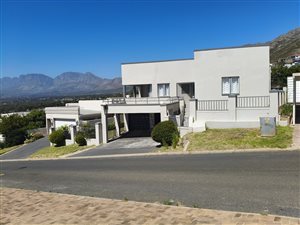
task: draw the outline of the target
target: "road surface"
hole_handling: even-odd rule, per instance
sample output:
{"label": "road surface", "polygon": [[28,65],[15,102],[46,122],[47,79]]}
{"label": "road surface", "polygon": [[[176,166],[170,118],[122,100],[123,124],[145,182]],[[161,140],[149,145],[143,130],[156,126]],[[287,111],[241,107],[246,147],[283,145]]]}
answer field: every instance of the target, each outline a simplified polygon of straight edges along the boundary
{"label": "road surface", "polygon": [[183,205],[215,209],[274,214],[300,217],[300,151],[268,152],[200,154],[196,155],[173,155],[140,157],[95,159],[68,159],[37,161],[9,162],[1,162],[1,172],[5,174],[1,178],[3,186],[82,195],[151,202],[163,202],[171,199],[181,202]]}

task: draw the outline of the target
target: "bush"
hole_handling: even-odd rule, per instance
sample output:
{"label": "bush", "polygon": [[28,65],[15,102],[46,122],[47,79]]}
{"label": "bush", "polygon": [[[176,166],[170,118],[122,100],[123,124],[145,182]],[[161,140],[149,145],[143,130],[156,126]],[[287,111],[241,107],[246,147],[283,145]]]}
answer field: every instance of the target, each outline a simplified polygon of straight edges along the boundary
{"label": "bush", "polygon": [[49,136],[49,141],[54,144],[55,144],[55,147],[57,147],[65,145],[66,134],[64,133],[66,133],[64,129],[60,128],[60,129],[53,131]]}
{"label": "bush", "polygon": [[173,134],[172,145],[173,148],[175,149],[177,146],[179,142],[179,135],[177,134]]}
{"label": "bush", "polygon": [[45,136],[41,133],[37,132],[38,133],[33,133],[33,134],[31,133],[25,141],[24,143],[27,143],[25,144],[33,142],[44,137]]}
{"label": "bush", "polygon": [[[178,129],[177,128],[175,124],[171,121],[165,121],[158,123],[153,129],[151,135],[152,139],[157,142],[161,143],[162,145],[166,145],[171,146],[173,142],[173,140],[175,136],[178,137],[179,135]],[[176,144],[177,146],[177,143]]]}
{"label": "bush", "polygon": [[33,140],[35,141],[44,137],[44,135],[42,133],[38,132],[36,134],[35,132],[32,136]]}
{"label": "bush", "polygon": [[87,145],[87,143],[83,133],[82,132],[78,132],[75,137],[75,141],[79,146],[83,146]]}
{"label": "bush", "polygon": [[293,108],[292,104],[285,104],[281,106],[280,107],[280,115],[285,116],[291,117],[289,116],[291,116],[293,112]]}

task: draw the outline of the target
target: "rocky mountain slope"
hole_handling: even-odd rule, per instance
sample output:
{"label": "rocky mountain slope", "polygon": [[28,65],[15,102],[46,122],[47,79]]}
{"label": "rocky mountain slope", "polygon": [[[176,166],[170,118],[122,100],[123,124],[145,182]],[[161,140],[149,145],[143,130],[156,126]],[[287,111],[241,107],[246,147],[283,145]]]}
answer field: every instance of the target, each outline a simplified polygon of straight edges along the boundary
{"label": "rocky mountain slope", "polygon": [[52,78],[43,74],[33,74],[21,75],[18,77],[5,77],[0,79],[1,94],[1,98],[11,97],[30,96],[34,97],[41,96],[57,96],[88,94],[97,94],[118,92],[121,91],[121,78],[106,79],[97,76],[91,73],[65,72],[54,78]]}

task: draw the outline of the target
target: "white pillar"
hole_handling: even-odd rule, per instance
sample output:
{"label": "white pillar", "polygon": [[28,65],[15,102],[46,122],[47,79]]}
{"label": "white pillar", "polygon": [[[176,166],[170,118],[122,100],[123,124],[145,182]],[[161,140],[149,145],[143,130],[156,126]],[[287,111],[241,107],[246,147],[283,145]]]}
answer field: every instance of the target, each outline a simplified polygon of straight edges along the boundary
{"label": "white pillar", "polygon": [[192,125],[197,119],[197,99],[190,99],[189,104],[189,125]]}
{"label": "white pillar", "polygon": [[124,126],[125,132],[128,132],[129,131],[128,120],[128,115],[124,113],[123,116]]}
{"label": "white pillar", "polygon": [[167,105],[165,104],[161,105],[160,106],[160,110],[161,112],[160,113],[161,121],[165,121],[169,120],[169,118],[167,110]]}
{"label": "white pillar", "polygon": [[105,105],[101,105],[101,115],[102,131],[102,140],[104,144],[107,143],[108,143],[108,135],[107,118],[107,107],[109,106]]}
{"label": "white pillar", "polygon": [[95,124],[95,132],[96,144],[99,145],[102,143],[102,134],[101,136],[102,124],[99,122]]}
{"label": "white pillar", "polygon": [[116,132],[116,136],[119,137],[120,135],[120,131],[119,122],[118,115],[116,114],[114,114],[114,121]]}
{"label": "white pillar", "polygon": [[71,141],[73,145],[75,142],[76,129],[76,125],[70,125],[69,128],[70,135],[71,137]]}

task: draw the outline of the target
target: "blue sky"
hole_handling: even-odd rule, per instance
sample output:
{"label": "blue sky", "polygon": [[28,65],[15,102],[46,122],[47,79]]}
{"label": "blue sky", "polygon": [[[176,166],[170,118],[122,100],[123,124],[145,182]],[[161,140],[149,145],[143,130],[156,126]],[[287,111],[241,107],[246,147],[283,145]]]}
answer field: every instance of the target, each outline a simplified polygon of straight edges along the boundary
{"label": "blue sky", "polygon": [[215,1],[153,0],[135,1],[131,0],[119,1],[65,1],[17,1],[1,0],[1,76],[16,76],[29,73],[42,73],[53,77],[66,71],[90,72],[103,77],[113,77],[121,75],[120,64],[124,62],[186,58],[193,58],[193,49],[226,47],[268,41],[286,32],[299,26],[299,1]]}

